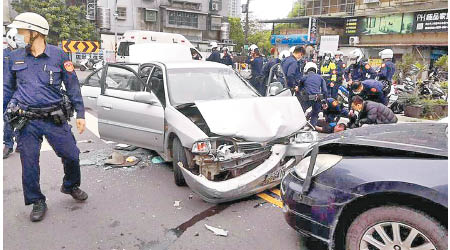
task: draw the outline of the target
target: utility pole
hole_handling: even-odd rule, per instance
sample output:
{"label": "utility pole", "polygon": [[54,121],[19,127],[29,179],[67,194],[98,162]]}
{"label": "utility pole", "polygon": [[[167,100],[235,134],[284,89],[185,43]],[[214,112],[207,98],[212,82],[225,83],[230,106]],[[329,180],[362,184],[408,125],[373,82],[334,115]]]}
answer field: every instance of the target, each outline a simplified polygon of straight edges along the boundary
{"label": "utility pole", "polygon": [[249,6],[250,0],[247,0],[246,8],[246,12],[245,29],[245,44],[248,44],[248,39],[249,23]]}
{"label": "utility pole", "polygon": [[114,36],[115,44],[114,42],[115,46],[115,52],[114,57],[115,55],[115,62],[117,59],[117,50],[118,52],[117,43],[117,19],[118,15],[117,10],[117,0],[115,0],[114,12],[113,17],[114,15]]}

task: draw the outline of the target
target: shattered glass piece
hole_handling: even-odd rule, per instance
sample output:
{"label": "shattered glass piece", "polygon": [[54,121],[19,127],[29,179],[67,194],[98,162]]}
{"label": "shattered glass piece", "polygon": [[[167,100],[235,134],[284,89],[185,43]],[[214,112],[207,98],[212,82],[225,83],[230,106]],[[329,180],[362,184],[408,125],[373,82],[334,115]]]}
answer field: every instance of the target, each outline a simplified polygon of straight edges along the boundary
{"label": "shattered glass piece", "polygon": [[227,237],[228,235],[228,231],[218,228],[213,227],[206,224],[204,224],[206,228],[214,233],[214,235]]}
{"label": "shattered glass piece", "polygon": [[151,161],[153,162],[151,163],[157,164],[162,163],[165,161],[161,158],[163,157],[158,156],[154,156],[156,157],[153,157]]}

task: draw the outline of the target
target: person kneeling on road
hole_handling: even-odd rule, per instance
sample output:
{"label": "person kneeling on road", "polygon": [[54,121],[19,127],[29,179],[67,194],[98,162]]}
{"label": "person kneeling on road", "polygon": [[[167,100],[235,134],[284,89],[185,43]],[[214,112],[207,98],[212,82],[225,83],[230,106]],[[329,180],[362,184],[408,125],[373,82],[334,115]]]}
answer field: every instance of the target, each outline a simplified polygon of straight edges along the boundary
{"label": "person kneeling on road", "polygon": [[317,73],[317,65],[312,62],[308,62],[305,66],[304,71],[305,75],[300,81],[299,91],[300,93],[298,97],[304,112],[309,108],[312,107],[310,122],[314,127],[317,123],[318,117],[321,107],[321,100],[327,96],[327,88],[325,80]]}
{"label": "person kneeling on road", "polygon": [[365,124],[386,124],[397,123],[398,119],[391,109],[384,105],[383,104],[371,101],[364,101],[362,97],[358,96],[354,96],[352,102],[352,111],[350,112],[350,116],[354,116],[356,111],[359,113],[358,117],[355,122],[357,127],[359,127]]}
{"label": "person kneeling on road", "polygon": [[339,132],[340,131],[345,130],[346,126],[344,124],[340,125],[338,123],[341,117],[348,117],[349,113],[347,109],[340,103],[336,100],[332,98],[328,98],[321,101],[324,119],[319,121],[321,122],[316,127],[317,131],[325,133]]}
{"label": "person kneeling on road", "polygon": [[385,96],[383,92],[383,85],[381,82],[371,79],[360,82],[362,81],[354,81],[351,86],[351,90],[349,94],[349,109],[351,109],[352,99],[354,96],[358,96],[362,97],[363,100],[368,100],[380,103],[386,105],[386,100]]}

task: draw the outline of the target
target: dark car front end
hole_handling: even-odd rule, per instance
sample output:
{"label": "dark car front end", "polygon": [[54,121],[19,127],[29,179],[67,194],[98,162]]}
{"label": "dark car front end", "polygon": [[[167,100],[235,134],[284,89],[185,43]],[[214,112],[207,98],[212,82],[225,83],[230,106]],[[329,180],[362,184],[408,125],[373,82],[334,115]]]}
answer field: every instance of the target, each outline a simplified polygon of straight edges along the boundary
{"label": "dark car front end", "polygon": [[[398,124],[392,125],[375,126],[347,131],[330,136],[320,141],[316,146],[316,152],[312,151],[311,154],[285,175],[281,184],[281,194],[284,205],[283,210],[285,218],[289,225],[302,234],[316,238],[328,244],[330,250],[342,243],[342,236],[339,231],[345,228],[350,220],[355,218],[363,210],[382,204],[405,203],[401,205],[414,207],[418,206],[426,213],[435,213],[436,219],[447,223],[447,200],[448,172],[447,168],[448,160],[446,130],[448,124]],[[433,210],[437,212],[427,212]]]}

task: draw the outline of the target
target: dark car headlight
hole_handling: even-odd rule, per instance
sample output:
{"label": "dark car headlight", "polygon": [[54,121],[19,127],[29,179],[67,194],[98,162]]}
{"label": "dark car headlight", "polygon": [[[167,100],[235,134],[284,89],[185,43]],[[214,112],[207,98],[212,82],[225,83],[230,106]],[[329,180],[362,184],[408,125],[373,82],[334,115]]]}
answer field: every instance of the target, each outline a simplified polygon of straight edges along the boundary
{"label": "dark car headlight", "polygon": [[[321,173],[329,169],[338,163],[342,158],[342,156],[330,154],[318,154],[317,157],[313,172],[312,173],[312,177],[316,176]],[[299,162],[294,168],[294,170],[297,176],[302,179],[306,179],[306,178],[311,157],[309,156]]]}

